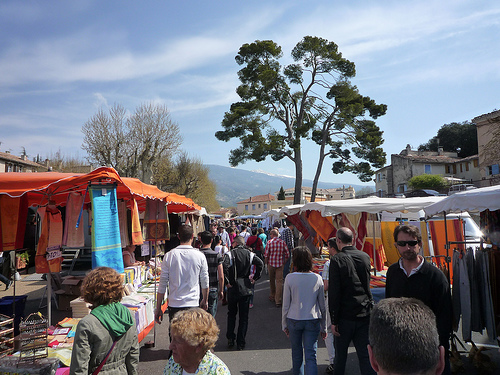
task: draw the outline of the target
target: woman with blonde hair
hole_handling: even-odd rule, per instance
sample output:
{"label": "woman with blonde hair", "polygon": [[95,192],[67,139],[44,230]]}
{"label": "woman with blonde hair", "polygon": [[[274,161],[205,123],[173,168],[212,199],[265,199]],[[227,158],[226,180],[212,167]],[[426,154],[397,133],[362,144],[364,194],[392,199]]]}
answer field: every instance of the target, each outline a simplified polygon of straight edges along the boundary
{"label": "woman with blonde hair", "polygon": [[121,277],[114,269],[107,267],[100,267],[89,272],[83,281],[81,288],[82,299],[91,304],[91,313],[83,318],[77,326],[73,347],[70,368],[70,375],[97,374],[108,375],[129,374],[137,375],[137,368],[139,360],[139,346],[135,322],[129,310],[120,303],[123,295],[124,286]]}
{"label": "woman with blonde hair", "polygon": [[214,347],[219,335],[219,329],[215,320],[212,315],[200,308],[192,308],[185,310],[179,311],[172,320],[170,328],[171,336],[170,350],[172,354],[168,361],[164,371],[164,375],[179,374],[222,374],[220,375],[231,374],[226,365],[216,356],[209,350]]}

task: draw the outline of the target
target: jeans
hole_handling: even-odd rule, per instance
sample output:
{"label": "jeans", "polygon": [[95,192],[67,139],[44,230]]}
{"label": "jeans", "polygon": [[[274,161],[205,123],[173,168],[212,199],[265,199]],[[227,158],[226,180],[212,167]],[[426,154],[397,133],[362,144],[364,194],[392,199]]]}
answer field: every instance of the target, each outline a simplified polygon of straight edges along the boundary
{"label": "jeans", "polygon": [[274,299],[276,304],[282,304],[283,282],[283,266],[277,267],[268,266],[269,273],[270,291],[270,299]]}
{"label": "jeans", "polygon": [[369,332],[369,317],[357,320],[340,319],[338,323],[338,329],[340,336],[334,336],[335,351],[334,370],[335,375],[344,375],[349,345],[351,341],[352,341],[356,349],[361,375],[376,375],[375,371],[372,368],[369,359],[367,346],[369,342],[368,334]]}
{"label": "jeans", "polygon": [[289,257],[285,263],[283,267],[283,281],[290,272],[291,260],[291,254],[289,251],[290,256]]}
{"label": "jeans", "polygon": [[218,291],[216,290],[209,290],[208,299],[208,309],[207,311],[215,318],[217,312],[218,302]]}
{"label": "jeans", "polygon": [[[318,337],[320,330],[320,319],[302,320],[296,320],[287,318],[287,325],[289,332],[292,350],[292,370],[294,375],[317,375],[318,373],[316,357]],[[305,366],[303,366],[303,358],[305,355]]]}
{"label": "jeans", "polygon": [[[235,287],[228,288],[227,294],[228,310],[227,328],[226,337],[228,340],[232,340],[236,339],[237,347],[244,348],[246,343],[245,340],[248,325],[249,307],[251,295],[243,296],[239,295]],[[237,335],[234,333],[236,325],[236,317],[239,311],[239,319]]]}

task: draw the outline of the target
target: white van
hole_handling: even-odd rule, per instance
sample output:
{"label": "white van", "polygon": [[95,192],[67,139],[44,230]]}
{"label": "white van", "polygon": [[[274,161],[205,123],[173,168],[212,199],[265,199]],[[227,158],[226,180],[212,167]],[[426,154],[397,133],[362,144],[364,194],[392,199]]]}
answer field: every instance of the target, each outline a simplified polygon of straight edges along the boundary
{"label": "white van", "polygon": [[450,186],[448,193],[448,195],[451,195],[455,193],[464,191],[469,190],[476,189],[476,187],[472,184],[458,184]]}

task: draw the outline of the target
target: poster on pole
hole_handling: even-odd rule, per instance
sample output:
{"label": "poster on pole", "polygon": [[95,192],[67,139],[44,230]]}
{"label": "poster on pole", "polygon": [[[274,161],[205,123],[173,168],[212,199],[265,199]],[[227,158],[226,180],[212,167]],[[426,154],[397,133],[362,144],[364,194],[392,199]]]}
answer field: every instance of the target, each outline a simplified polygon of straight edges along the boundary
{"label": "poster on pole", "polygon": [[122,254],[119,224],[117,199],[116,194],[116,187],[112,186],[95,186],[90,188],[90,193],[92,205],[92,268],[103,266],[114,268],[119,273],[124,272],[124,267]]}

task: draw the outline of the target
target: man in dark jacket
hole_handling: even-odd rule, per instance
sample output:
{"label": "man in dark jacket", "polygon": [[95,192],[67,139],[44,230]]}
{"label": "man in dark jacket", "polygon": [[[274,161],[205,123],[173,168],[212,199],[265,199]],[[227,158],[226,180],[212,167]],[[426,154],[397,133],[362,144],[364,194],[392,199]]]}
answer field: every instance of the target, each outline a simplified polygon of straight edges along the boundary
{"label": "man in dark jacket", "polygon": [[369,255],[353,247],[353,234],[350,229],[343,227],[337,230],[336,239],[339,252],[331,258],[329,272],[329,308],[332,325],[332,332],[334,336],[335,352],[334,371],[335,375],[344,375],[349,343],[353,342],[357,353],[361,374],[366,375],[376,374],[370,364],[367,347],[368,343],[370,313],[373,305],[373,301],[369,285],[371,268]]}
{"label": "man in dark jacket", "polygon": [[[245,338],[248,326],[248,319],[250,299],[253,292],[251,287],[253,282],[259,279],[264,265],[261,259],[245,247],[244,237],[238,236],[234,240],[235,248],[225,255],[223,266],[225,279],[227,286],[228,315],[226,336],[228,340],[228,347],[233,347],[236,340],[238,350],[243,350],[245,347]],[[239,309],[239,321],[237,335],[235,335],[236,317]],[[255,265],[255,274],[250,278],[252,265]]]}
{"label": "man in dark jacket", "polygon": [[444,273],[436,267],[426,261],[420,253],[422,237],[418,228],[412,225],[400,225],[395,228],[394,235],[395,244],[401,256],[400,260],[389,267],[386,276],[386,298],[397,297],[412,297],[420,300],[430,308],[435,314],[440,343],[446,350],[444,374],[451,374],[449,359],[447,354],[452,326],[452,314],[450,285]]}

